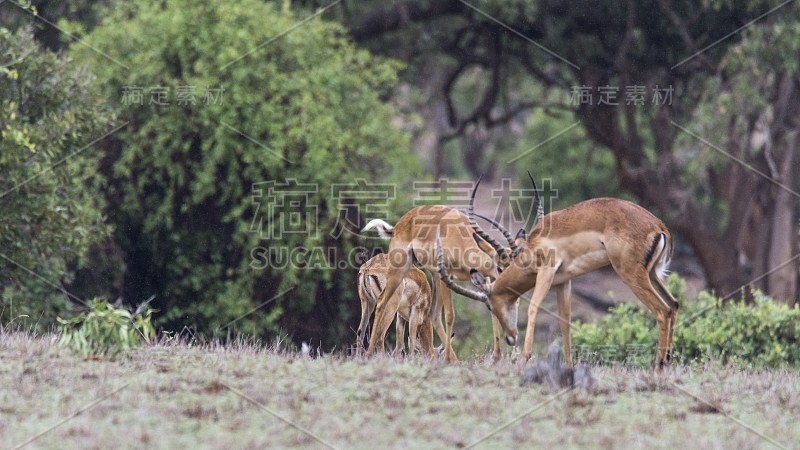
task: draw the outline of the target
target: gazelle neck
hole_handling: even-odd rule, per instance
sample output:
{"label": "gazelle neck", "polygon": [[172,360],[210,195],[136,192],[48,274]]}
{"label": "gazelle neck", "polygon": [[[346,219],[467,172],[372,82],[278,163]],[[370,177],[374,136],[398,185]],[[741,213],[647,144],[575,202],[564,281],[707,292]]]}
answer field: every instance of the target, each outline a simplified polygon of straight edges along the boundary
{"label": "gazelle neck", "polygon": [[533,254],[532,250],[528,248],[523,250],[511,264],[500,275],[494,284],[492,290],[492,294],[496,296],[501,296],[509,298],[517,298],[529,290],[534,287],[536,278],[536,269],[533,258]]}

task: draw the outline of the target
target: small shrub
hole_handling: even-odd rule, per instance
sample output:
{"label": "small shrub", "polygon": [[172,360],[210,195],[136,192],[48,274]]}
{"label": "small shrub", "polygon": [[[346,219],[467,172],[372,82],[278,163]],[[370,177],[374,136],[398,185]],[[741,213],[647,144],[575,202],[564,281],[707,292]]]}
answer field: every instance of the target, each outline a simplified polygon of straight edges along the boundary
{"label": "small shrub", "polygon": [[[800,339],[800,308],[790,308],[785,304],[774,301],[759,291],[754,291],[752,304],[741,301],[723,301],[703,291],[695,300],[686,300],[682,282],[675,274],[668,279],[668,287],[681,303],[673,339],[673,356],[680,361],[691,363],[704,363],[712,360],[747,368],[800,366],[800,348],[796,344]],[[623,304],[611,309],[609,314],[596,323],[589,324],[575,323],[572,328],[572,342],[578,360],[607,364],[622,364],[645,367],[653,364],[658,333],[654,317],[645,307],[635,304]]]}
{"label": "small shrub", "polygon": [[576,352],[576,360],[592,363],[609,364],[619,363],[641,367],[652,365],[658,334],[654,319],[648,310],[631,303],[625,303],[612,308],[606,316],[596,323],[574,323],[571,328],[572,349]]}
{"label": "small shrub", "polygon": [[710,357],[720,358],[725,362],[732,362],[741,367],[775,367],[800,366],[800,348],[796,345],[800,338],[800,308],[791,308],[786,304],[774,301],[759,291],[753,291],[754,302],[750,304],[740,301],[722,301],[706,293],[701,294],[693,313],[686,314],[685,321],[679,318],[675,333],[676,346],[683,358],[692,361],[704,361]]}
{"label": "small shrub", "polygon": [[157,311],[151,308],[140,306],[134,313],[123,307],[116,307],[103,300],[93,300],[90,304],[88,310],[69,320],[57,318],[60,325],[61,337],[59,345],[68,347],[77,354],[84,357],[97,356],[105,356],[113,358],[135,346],[143,340],[149,344],[155,336],[155,330],[151,321],[152,313]]}

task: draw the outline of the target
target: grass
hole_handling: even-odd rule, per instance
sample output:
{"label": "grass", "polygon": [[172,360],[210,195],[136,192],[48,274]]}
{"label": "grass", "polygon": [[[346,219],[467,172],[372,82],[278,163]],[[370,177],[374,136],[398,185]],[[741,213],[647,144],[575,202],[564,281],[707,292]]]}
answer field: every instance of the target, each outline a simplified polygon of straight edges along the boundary
{"label": "grass", "polygon": [[542,386],[519,386],[518,367],[508,360],[493,366],[486,357],[450,366],[424,359],[400,360],[380,358],[365,361],[336,356],[309,358],[273,346],[268,348],[250,343],[194,345],[176,342],[140,347],[128,357],[116,361],[81,359],[54,345],[55,336],[0,331],[0,444],[9,449],[27,442],[25,448],[208,448],[212,449],[309,448],[464,448],[476,443],[475,448],[551,447],[568,448],[764,448],[797,447],[800,437],[796,419],[800,413],[800,372],[782,370],[751,372],[715,366],[699,368],[678,367],[661,376],[648,370],[597,367],[593,370],[599,384],[595,392],[553,390]]}

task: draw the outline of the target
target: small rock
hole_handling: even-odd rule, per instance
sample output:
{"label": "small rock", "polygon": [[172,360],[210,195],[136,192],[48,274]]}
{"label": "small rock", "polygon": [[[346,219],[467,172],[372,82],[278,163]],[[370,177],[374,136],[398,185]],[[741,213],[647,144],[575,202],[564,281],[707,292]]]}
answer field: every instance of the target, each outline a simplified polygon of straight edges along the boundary
{"label": "small rock", "polygon": [[585,389],[592,389],[596,384],[594,377],[592,376],[590,366],[583,364],[579,364],[573,368],[562,364],[563,356],[559,345],[553,342],[548,352],[547,362],[540,361],[535,364],[528,365],[523,371],[520,381],[521,385],[530,384],[546,384],[551,387],[577,387]]}
{"label": "small rock", "polygon": [[588,390],[596,387],[596,381],[591,373],[590,366],[586,364],[579,364],[575,366],[574,377],[574,386]]}

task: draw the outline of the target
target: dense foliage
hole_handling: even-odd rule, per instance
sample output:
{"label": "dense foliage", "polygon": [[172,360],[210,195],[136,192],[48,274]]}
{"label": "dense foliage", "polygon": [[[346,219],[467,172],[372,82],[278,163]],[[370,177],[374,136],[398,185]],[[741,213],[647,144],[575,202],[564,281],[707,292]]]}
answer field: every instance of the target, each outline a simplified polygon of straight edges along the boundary
{"label": "dense foliage", "polygon": [[[97,49],[73,46],[71,55],[97,73],[105,95],[115,104],[121,119],[131,122],[106,149],[105,173],[108,177],[109,221],[116,226],[115,238],[127,264],[122,294],[131,303],[156,294],[154,305],[161,309],[160,323],[171,328],[226,333],[233,330],[257,334],[289,332],[298,340],[313,336],[329,347],[350,337],[349,325],[359,304],[354,298],[353,246],[359,243],[352,233],[360,219],[352,217],[344,233],[333,233],[345,199],[332,196],[334,183],[354,184],[358,178],[391,182],[398,166],[407,178],[417,173],[404,135],[391,124],[391,109],[384,100],[396,82],[397,63],[375,58],[351,44],[340,26],[315,18],[293,28],[307,13],[254,0],[197,2],[177,0],[165,2],[137,2],[117,6],[85,39]],[[287,264],[265,254],[272,250],[294,254],[314,249]],[[298,197],[279,198],[269,190],[298,189]],[[285,229],[287,224],[301,225],[303,229]]]}
{"label": "dense foliage", "polygon": [[[743,0],[723,4],[631,3],[497,1],[353,2],[296,1],[191,2],[187,0],[72,2],[36,1],[0,7],[0,21],[8,28],[33,25],[33,30],[5,31],[0,38],[0,321],[23,315],[45,326],[74,303],[67,290],[83,298],[110,295],[131,304],[155,294],[161,325],[211,332],[291,333],[296,340],[320,340],[327,349],[351,341],[356,305],[353,287],[354,246],[365,243],[352,233],[365,218],[356,198],[335,197],[335,184],[404,182],[418,173],[401,126],[428,146],[414,146],[429,172],[459,178],[510,176],[524,186],[527,169],[541,180],[548,211],[597,195],[630,196],[659,215],[679,240],[693,247],[713,289],[728,293],[762,273],[755,286],[790,304],[797,298],[797,254],[798,111],[800,87],[796,54],[800,33],[797,4]],[[461,308],[463,349],[482,349],[487,335],[485,312]],[[640,325],[639,310],[622,305],[611,319],[634,318],[612,342],[650,340],[654,328]],[[384,216],[395,220],[408,205],[409,185],[399,184]],[[704,298],[684,301],[680,321],[705,307],[721,312]],[[626,87],[645,87],[645,103],[628,105]],[[655,86],[675,88],[668,104],[651,101]],[[578,87],[588,88],[596,102],[564,101]],[[362,49],[404,60],[409,66],[398,83],[398,63],[377,57]],[[766,364],[780,364],[784,345],[763,352]],[[619,89],[615,103],[599,103],[600,88]],[[302,202],[269,191],[299,188]],[[41,51],[30,35],[47,48],[67,51],[68,59]],[[706,346],[702,354],[729,354],[727,349]],[[687,349],[685,358],[705,359]],[[92,142],[120,126],[110,138]],[[708,48],[715,36],[728,36]]]}
{"label": "dense foliage", "polygon": [[[705,292],[701,293],[696,300],[680,298],[681,306],[674,334],[673,355],[679,362],[698,363],[717,361],[750,368],[800,366],[800,348],[796,345],[800,340],[800,308],[776,302],[756,290],[753,304],[740,301],[724,301]],[[579,358],[605,364],[628,364],[646,367],[652,365],[658,333],[653,315],[639,304],[627,303],[616,307],[600,321],[590,324],[575,323],[572,327],[572,345]],[[677,276],[670,276],[671,288],[675,294],[681,283]]]}
{"label": "dense foliage", "polygon": [[71,308],[76,299],[69,299],[62,285],[72,278],[74,268],[80,266],[89,246],[108,233],[101,212],[103,203],[95,167],[101,156],[95,141],[115,128],[115,119],[96,91],[94,75],[67,59],[40,49],[27,28],[12,32],[0,26],[0,293],[1,322],[25,315],[40,326],[54,323],[56,314]]}

